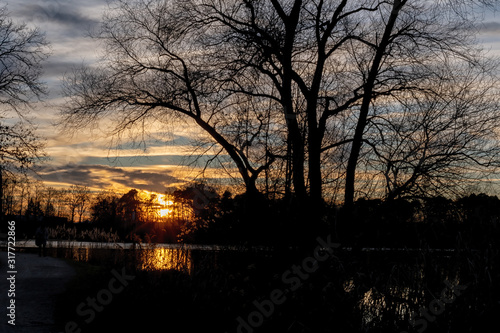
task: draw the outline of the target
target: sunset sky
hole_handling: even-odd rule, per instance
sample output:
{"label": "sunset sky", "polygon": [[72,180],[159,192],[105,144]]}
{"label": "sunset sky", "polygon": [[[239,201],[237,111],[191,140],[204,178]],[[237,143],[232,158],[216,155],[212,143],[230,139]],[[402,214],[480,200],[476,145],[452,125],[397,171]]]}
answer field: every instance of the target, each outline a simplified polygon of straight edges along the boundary
{"label": "sunset sky", "polygon": [[111,187],[121,191],[133,188],[164,192],[166,187],[179,185],[186,179],[191,179],[199,174],[196,164],[190,168],[180,166],[194,162],[191,146],[193,140],[198,136],[192,129],[177,127],[175,133],[167,136],[162,128],[155,130],[152,137],[146,139],[146,147],[133,145],[124,138],[119,148],[101,131],[97,130],[90,133],[87,129],[80,132],[64,133],[61,128],[54,125],[58,120],[58,111],[64,101],[61,90],[61,78],[74,68],[94,62],[100,55],[99,45],[87,35],[96,28],[103,12],[107,7],[106,0],[77,1],[73,0],[18,0],[6,2],[8,10],[15,21],[35,25],[45,32],[47,41],[51,44],[52,53],[45,65],[45,73],[42,79],[49,87],[49,95],[44,102],[35,104],[30,116],[38,126],[38,134],[47,140],[46,152],[52,159],[43,166],[39,172],[46,184],[52,186],[68,186],[73,183],[87,185],[96,190]]}
{"label": "sunset sky", "polygon": [[[123,139],[120,147],[115,147],[113,142],[98,130],[91,133],[86,130],[78,133],[65,133],[53,125],[57,120],[58,109],[64,101],[61,92],[61,78],[73,68],[96,61],[100,53],[99,45],[87,36],[89,31],[96,28],[103,12],[107,7],[106,0],[11,0],[6,1],[8,10],[15,21],[36,25],[46,33],[46,38],[52,48],[52,55],[46,63],[43,79],[49,89],[49,95],[44,103],[35,104],[31,116],[34,122],[38,124],[38,134],[47,139],[46,153],[52,158],[40,171],[44,181],[51,186],[68,186],[72,184],[84,184],[96,189],[111,187],[121,191],[132,188],[163,192],[166,187],[179,185],[185,179],[190,179],[198,175],[198,167],[185,168],[181,166],[194,160],[190,155],[192,140],[197,139],[197,133],[191,128],[176,128],[174,135],[165,135],[166,130],[160,128],[153,131],[154,135],[146,140],[146,154],[141,147],[135,147]],[[489,13],[486,18],[480,38],[486,49],[490,50],[490,54],[500,54],[500,13]]]}

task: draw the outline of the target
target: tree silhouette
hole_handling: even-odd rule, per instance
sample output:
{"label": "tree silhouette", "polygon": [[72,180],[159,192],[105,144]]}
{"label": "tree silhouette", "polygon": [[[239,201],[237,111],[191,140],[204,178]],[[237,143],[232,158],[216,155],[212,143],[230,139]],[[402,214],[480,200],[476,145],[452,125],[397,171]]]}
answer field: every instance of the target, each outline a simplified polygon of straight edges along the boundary
{"label": "tree silhouette", "polygon": [[[451,67],[441,70],[442,80],[430,82],[427,87],[427,91],[407,94],[400,99],[387,99],[385,103],[373,106],[373,114],[366,127],[364,137],[364,160],[360,162],[360,166],[378,176],[376,188],[385,188],[385,198],[392,199],[403,196],[421,197],[431,195],[461,195],[468,187],[479,179],[495,173],[500,165],[498,137],[495,132],[500,120],[496,111],[499,107],[497,79],[489,76],[496,70],[487,63],[477,67],[455,62]],[[451,72],[461,72],[460,77]]]}
{"label": "tree silhouette", "polygon": [[142,215],[143,211],[142,207],[142,203],[139,196],[139,192],[135,189],[132,189],[121,197],[118,201],[118,211],[123,221],[130,224],[134,224],[142,220]]}
{"label": "tree silhouette", "polygon": [[82,217],[86,210],[90,197],[90,191],[88,187],[83,185],[72,185],[68,193],[68,203],[71,213],[71,223],[75,222],[74,219],[77,213],[79,217],[79,222],[82,222]]}
{"label": "tree silhouette", "polygon": [[[292,206],[303,212],[302,217],[318,221],[326,187],[338,181],[330,181],[326,176],[340,179],[345,205],[350,206],[356,197],[358,167],[378,152],[367,153],[367,131],[373,129],[377,112],[391,101],[404,105],[408,95],[418,100],[433,96],[439,98],[435,85],[461,77],[463,68],[469,66],[477,73],[493,68],[484,66],[474,41],[476,17],[466,4],[482,4],[488,1],[346,1],[331,2],[319,0],[271,1],[183,1],[121,0],[111,6],[96,37],[104,43],[106,51],[99,66],[82,68],[66,78],[65,93],[70,100],[63,114],[66,126],[95,125],[101,118],[115,119],[113,134],[122,134],[133,128],[143,130],[156,122],[171,124],[181,120],[197,126],[220,148],[215,156],[229,158],[249,193],[258,192],[260,176],[268,178],[280,166],[285,194],[292,194],[297,199]],[[370,142],[375,146],[394,133],[384,133],[383,139]],[[416,108],[408,108],[407,112],[422,112]],[[477,88],[483,84],[478,75]],[[433,178],[439,172],[426,174]],[[442,146],[442,153],[450,147]]]}
{"label": "tree silhouette", "polygon": [[[42,33],[37,29],[28,28],[25,24],[16,24],[10,19],[6,7],[1,7],[0,12],[0,140],[0,184],[2,184],[4,172],[11,172],[25,169],[31,167],[33,163],[43,156],[42,150],[43,145],[39,137],[35,135],[33,127],[27,119],[27,112],[26,108],[33,99],[40,99],[45,93],[44,86],[40,80],[43,62],[48,56],[47,43]],[[0,192],[0,219],[3,214],[2,206],[3,194]],[[12,114],[23,121],[16,123],[11,122]]]}
{"label": "tree silhouette", "polygon": [[118,202],[119,198],[113,193],[109,191],[103,191],[98,193],[92,202],[90,209],[93,222],[101,224],[113,225],[117,216]]}

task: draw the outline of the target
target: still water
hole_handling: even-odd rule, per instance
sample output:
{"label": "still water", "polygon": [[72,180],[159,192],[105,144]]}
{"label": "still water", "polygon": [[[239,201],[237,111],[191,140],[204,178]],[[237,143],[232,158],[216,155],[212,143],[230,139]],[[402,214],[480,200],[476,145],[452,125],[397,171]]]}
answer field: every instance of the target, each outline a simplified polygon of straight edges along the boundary
{"label": "still water", "polygon": [[[433,255],[434,264],[430,268],[428,263],[409,263],[406,258],[401,258],[395,253],[387,254],[381,249],[372,253],[368,250],[362,255],[344,251],[344,266],[349,262],[355,263],[359,256],[364,258],[359,261],[365,273],[358,272],[354,263],[352,269],[337,271],[343,281],[343,293],[354,300],[361,316],[362,325],[367,329],[391,318],[395,321],[404,320],[413,312],[429,303],[429,298],[425,293],[438,294],[445,283],[456,285],[469,282],[460,278],[458,266],[450,264],[453,253],[445,251]],[[133,270],[152,271],[177,270],[191,275],[201,269],[215,268],[220,264],[226,267],[228,260],[222,260],[225,254],[231,251],[231,261],[229,265],[234,265],[243,254],[239,249],[226,247],[170,244],[141,244],[50,241],[46,250],[46,255],[99,265],[121,267],[125,266]],[[33,241],[25,241],[16,245],[27,252],[36,253],[37,249]],[[426,285],[430,273],[435,286]],[[381,263],[387,264],[391,269],[382,268]],[[394,259],[394,262],[387,262],[386,258]],[[258,255],[262,260],[262,248]],[[369,271],[369,277],[363,276]],[[294,262],[300,262],[299,258]]]}
{"label": "still water", "polygon": [[[150,244],[108,243],[66,241],[49,241],[46,250],[46,255],[58,258],[67,259],[99,265],[121,265],[136,270],[157,271],[174,269],[191,274],[193,268],[192,251],[203,251],[207,253],[218,250],[218,247],[194,246],[183,246],[175,244]],[[29,240],[17,244],[22,251],[36,253],[38,250],[33,240]]]}

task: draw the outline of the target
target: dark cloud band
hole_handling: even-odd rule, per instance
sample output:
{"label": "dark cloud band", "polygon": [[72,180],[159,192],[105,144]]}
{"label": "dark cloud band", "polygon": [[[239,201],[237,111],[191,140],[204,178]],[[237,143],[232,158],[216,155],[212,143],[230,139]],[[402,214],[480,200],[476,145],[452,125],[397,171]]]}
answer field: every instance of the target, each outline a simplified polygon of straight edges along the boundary
{"label": "dark cloud band", "polygon": [[71,163],[60,167],[47,166],[41,168],[38,172],[43,181],[70,184],[82,184],[90,187],[107,188],[117,184],[127,188],[134,188],[142,190],[147,190],[159,192],[164,192],[166,188],[175,183],[184,182],[173,176],[170,170],[152,170],[128,169],[103,165],[79,165]]}

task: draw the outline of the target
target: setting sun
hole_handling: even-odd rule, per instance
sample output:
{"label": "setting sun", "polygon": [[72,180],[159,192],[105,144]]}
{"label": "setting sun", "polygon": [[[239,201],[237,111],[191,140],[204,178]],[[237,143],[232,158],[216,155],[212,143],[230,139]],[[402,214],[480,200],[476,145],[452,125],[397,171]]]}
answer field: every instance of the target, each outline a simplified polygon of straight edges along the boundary
{"label": "setting sun", "polygon": [[160,207],[159,209],[159,213],[160,217],[169,217],[171,214],[173,210],[171,208],[167,208],[173,205],[173,201],[171,200],[166,199],[166,195],[161,195],[157,197],[157,201]]}
{"label": "setting sun", "polygon": [[172,209],[164,208],[166,209],[160,209],[159,211],[160,217],[167,217],[172,213]]}
{"label": "setting sun", "polygon": [[148,207],[145,212],[146,216],[145,219],[151,222],[164,222],[166,218],[172,217],[174,210],[174,202],[169,194],[162,194],[155,192],[144,190],[140,192],[139,196],[143,202],[147,203]]}

